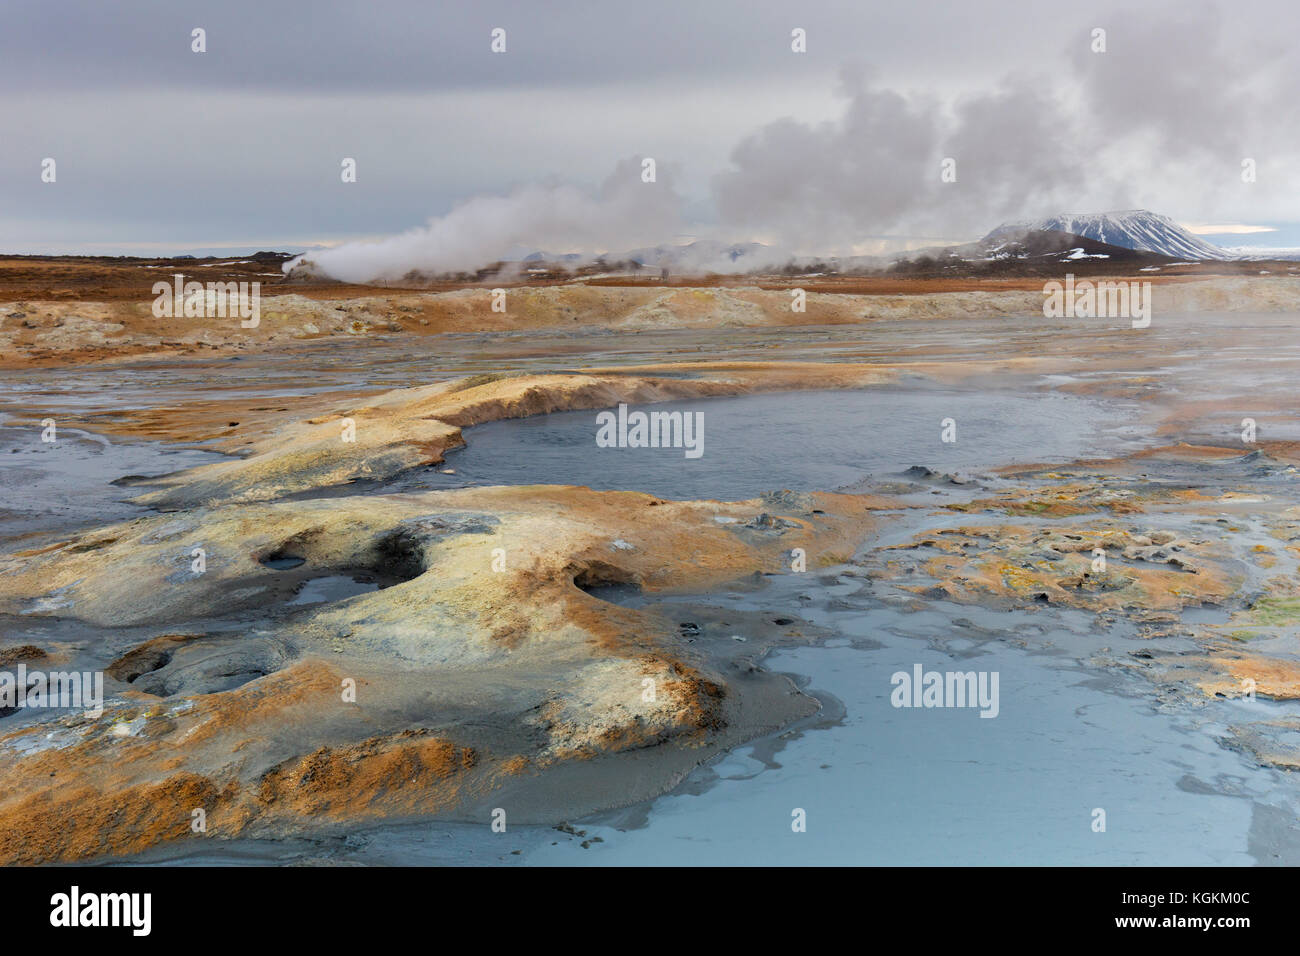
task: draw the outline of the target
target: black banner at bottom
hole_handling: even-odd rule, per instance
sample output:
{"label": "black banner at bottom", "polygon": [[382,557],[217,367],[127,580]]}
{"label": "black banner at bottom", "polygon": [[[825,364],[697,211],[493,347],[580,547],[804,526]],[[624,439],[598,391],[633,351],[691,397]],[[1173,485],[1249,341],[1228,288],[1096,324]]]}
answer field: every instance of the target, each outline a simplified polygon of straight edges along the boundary
{"label": "black banner at bottom", "polygon": [[1184,943],[1195,936],[1223,944],[1270,937],[1289,925],[1295,878],[1285,869],[747,869],[578,869],[544,872],[527,869],[352,868],[105,868],[53,867],[0,870],[7,920],[23,940],[44,936],[136,943],[246,942],[338,945],[429,922],[479,931],[528,933],[570,926],[584,934],[602,927],[651,936],[670,929],[679,940],[684,929],[760,926],[749,913],[738,919],[726,910],[760,903],[763,911],[793,929],[851,926],[854,932],[920,930],[927,943],[1034,932],[1070,939],[1105,937]]}

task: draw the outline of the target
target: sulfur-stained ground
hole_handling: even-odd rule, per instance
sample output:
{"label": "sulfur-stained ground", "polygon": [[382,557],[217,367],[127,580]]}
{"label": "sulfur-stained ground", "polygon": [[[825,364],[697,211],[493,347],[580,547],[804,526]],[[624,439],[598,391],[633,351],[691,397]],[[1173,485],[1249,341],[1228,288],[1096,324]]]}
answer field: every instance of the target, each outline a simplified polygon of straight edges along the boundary
{"label": "sulfur-stained ground", "polygon": [[[814,570],[839,566],[899,589],[920,607],[1068,608],[1094,615],[1098,629],[1131,623],[1150,650],[1095,665],[1127,667],[1192,707],[1249,693],[1272,699],[1300,698],[1300,500],[1291,398],[1300,355],[1285,314],[1158,319],[1149,334],[1102,325],[1039,327],[1031,317],[997,323],[983,299],[909,301],[905,331],[890,323],[887,302],[829,301],[828,327],[784,329],[761,291],[635,289],[637,318],[605,337],[426,337],[437,349],[372,338],[370,319],[353,352],[278,352],[269,337],[242,363],[179,359],[162,343],[146,365],[98,364],[72,378],[31,371],[2,400],[11,425],[36,434],[44,417],[118,438],[196,443],[237,456],[127,488],[147,510],[130,519],[7,540],[0,555],[0,613],[7,629],[2,667],[103,669],[109,701],[103,716],[15,714],[0,720],[0,763],[10,784],[0,796],[0,860],[32,863],[134,853],[168,840],[195,839],[195,811],[203,811],[205,838],[274,837],[344,829],[360,820],[427,817],[484,820],[501,806],[518,822],[551,822],[660,793],[709,755],[808,713],[817,706],[783,677],[704,652],[673,620],[601,599],[604,586],[688,593],[792,571],[797,550]],[[904,387],[911,381],[1055,389],[1124,404],[1159,440],[1123,459],[1015,467],[980,476],[903,475],[844,493],[778,493],[745,502],[672,501],[637,492],[534,485],[375,495],[351,487],[443,461],[476,424],[555,411],[786,389]],[[593,324],[620,305],[601,292],[540,289],[528,321],[549,329],[563,306]],[[1286,720],[1233,727],[1233,743],[1277,766],[1300,766]],[[322,604],[293,604],[304,585],[322,577],[353,580],[366,590]],[[782,608],[781,623],[763,622],[751,661],[767,642],[818,637]],[[732,309],[772,332],[716,328]],[[891,538],[900,515],[925,516],[925,531]],[[1221,287],[1214,295],[1259,306],[1257,291]],[[1243,415],[1260,423],[1256,442],[1237,437]]]}

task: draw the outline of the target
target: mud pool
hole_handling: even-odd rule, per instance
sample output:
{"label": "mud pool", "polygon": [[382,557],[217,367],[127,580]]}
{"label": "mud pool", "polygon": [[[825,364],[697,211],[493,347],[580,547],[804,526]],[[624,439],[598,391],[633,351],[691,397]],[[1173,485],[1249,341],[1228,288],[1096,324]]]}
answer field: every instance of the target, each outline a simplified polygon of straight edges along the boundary
{"label": "mud pool", "polygon": [[56,428],[54,442],[41,441],[41,428],[6,426],[0,422],[0,471],[5,489],[0,507],[0,539],[27,533],[57,532],[135,516],[146,512],[129,500],[140,493],[139,480],[223,459],[221,455],[194,448],[181,448],[142,442],[113,442],[93,433],[73,428]]}
{"label": "mud pool", "polygon": [[[791,608],[837,635],[819,647],[778,650],[764,665],[792,675],[824,708],[803,725],[748,745],[693,773],[676,791],[645,806],[580,821],[581,837],[552,833],[522,853],[528,864],[1137,865],[1247,865],[1300,863],[1300,837],[1291,826],[1300,804],[1290,776],[1224,746],[1227,719],[1297,714],[1297,705],[1258,700],[1225,702],[1224,708],[1200,711],[1158,704],[1143,680],[1098,666],[1093,655],[1125,653],[1143,643],[1122,633],[1094,631],[1090,616],[1063,612],[994,612],[939,603],[920,614],[861,597],[861,582],[841,577],[828,587],[802,588],[789,578],[775,579],[759,593],[724,596],[722,607]],[[892,707],[890,676],[920,663],[928,670],[999,672],[1001,713],[988,721],[971,708],[908,709]],[[807,812],[807,832],[791,831],[793,809]],[[1105,810],[1105,832],[1093,830],[1095,810]]]}
{"label": "mud pool", "polygon": [[[1121,455],[1137,447],[1150,430],[1139,423],[1134,408],[1045,392],[997,393],[914,387],[776,393],[645,405],[647,411],[701,415],[703,423],[702,456],[688,459],[681,448],[596,447],[596,412],[565,412],[489,423],[466,430],[466,447],[449,453],[445,465],[408,473],[381,490],[406,491],[491,484],[576,484],[599,490],[639,490],[674,499],[744,500],[774,490],[830,490],[850,486],[869,477],[897,476],[912,466],[961,475],[1003,464],[1061,462],[1092,455]],[[953,421],[955,441],[944,441],[945,418]]]}

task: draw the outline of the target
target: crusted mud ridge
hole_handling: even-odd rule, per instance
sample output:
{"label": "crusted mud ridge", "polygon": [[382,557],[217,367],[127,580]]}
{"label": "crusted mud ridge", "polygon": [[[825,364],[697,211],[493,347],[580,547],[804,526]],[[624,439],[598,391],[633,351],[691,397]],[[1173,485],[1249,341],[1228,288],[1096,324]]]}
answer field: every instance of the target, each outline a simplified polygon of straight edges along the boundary
{"label": "crusted mud ridge", "polygon": [[[515,822],[547,822],[659,792],[708,755],[806,713],[812,704],[784,679],[769,674],[752,692],[771,698],[763,708],[742,705],[725,675],[670,623],[591,594],[611,585],[653,592],[696,590],[789,568],[792,549],[802,548],[813,567],[849,556],[884,500],[858,496],[787,494],[746,502],[678,502],[643,494],[557,486],[489,487],[407,494],[284,499],[283,494],[396,471],[437,458],[465,425],[501,417],[748,388],[743,379],[682,381],[578,376],[463,382],[393,393],[346,415],[356,421],[356,442],[341,442],[336,416],[285,425],[245,458],[173,476],[145,498],[169,510],[0,556],[0,612],[27,621],[75,622],[87,639],[11,649],[31,667],[57,664],[104,669],[107,702],[101,717],[74,714],[0,730],[0,759],[11,782],[0,802],[0,860],[26,864],[129,853],[187,835],[201,810],[209,839],[319,832],[360,818],[429,816],[479,820],[501,805]],[[613,757],[640,754],[642,783],[622,791],[607,784],[576,789],[563,800],[530,798],[529,782],[559,765],[583,764],[596,782]],[[299,607],[291,599],[309,581],[341,576],[373,584],[367,594]]]}

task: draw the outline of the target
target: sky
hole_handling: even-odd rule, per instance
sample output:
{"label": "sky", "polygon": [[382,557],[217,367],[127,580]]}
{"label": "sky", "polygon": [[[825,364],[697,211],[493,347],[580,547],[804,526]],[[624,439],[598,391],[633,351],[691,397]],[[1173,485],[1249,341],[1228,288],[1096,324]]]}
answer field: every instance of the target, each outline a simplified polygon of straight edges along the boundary
{"label": "sky", "polygon": [[[1300,19],[1295,0],[1059,4],[1024,0],[913,1],[886,5],[825,0],[660,0],[654,3],[326,0],[297,4],[244,0],[4,0],[0,14],[0,253],[204,254],[331,247],[341,269],[375,273],[427,264],[457,266],[522,250],[615,251],[700,237],[765,243],[801,254],[854,254],[977,238],[1004,220],[1132,208],[1160,211],[1223,245],[1300,246],[1300,59],[1291,53]],[[343,182],[343,160],[356,160],[356,182]],[[505,52],[491,50],[496,28],[505,30]],[[806,35],[806,52],[791,49],[796,28]],[[655,181],[643,181],[644,159],[655,160]],[[204,30],[205,52],[193,51],[195,28]],[[943,160],[952,160],[956,181],[942,180]],[[42,181],[46,159],[54,159],[54,182]]]}

